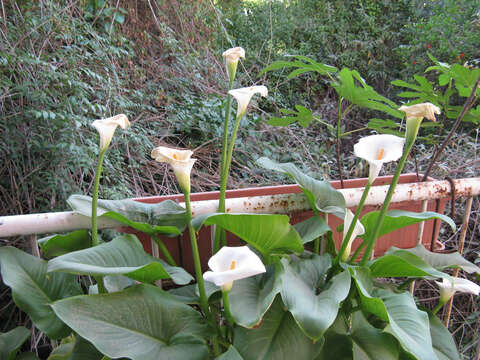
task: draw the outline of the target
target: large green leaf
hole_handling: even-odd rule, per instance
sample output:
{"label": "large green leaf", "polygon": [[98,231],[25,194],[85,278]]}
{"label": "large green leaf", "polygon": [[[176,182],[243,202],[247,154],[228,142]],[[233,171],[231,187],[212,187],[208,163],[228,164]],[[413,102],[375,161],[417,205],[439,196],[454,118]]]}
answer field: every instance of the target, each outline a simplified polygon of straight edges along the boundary
{"label": "large green leaf", "polygon": [[133,235],[124,235],[115,238],[110,242],[99,245],[95,247],[66,254],[50,260],[48,264],[48,272],[68,272],[73,274],[92,275],[124,275],[138,281],[150,283],[156,280],[171,278],[176,283],[181,285],[189,283],[193,278],[183,268],[170,266],[162,260],[154,258],[145,252],[139,240]]}
{"label": "large green leaf", "polygon": [[419,257],[412,253],[407,251],[403,251],[399,250],[382,256],[373,261],[369,266],[373,277],[426,277],[445,278],[449,278],[449,275],[435,269]]}
{"label": "large green leaf", "polygon": [[39,258],[33,256],[13,247],[2,247],[0,250],[0,257],[1,273],[4,283],[12,289],[12,297],[18,307],[29,315],[34,324],[49,337],[53,339],[63,338],[70,333],[70,329],[55,315],[48,305],[54,301],[67,297],[81,294],[81,289],[75,277],[69,274],[47,274],[47,262]]}
{"label": "large green leaf", "polygon": [[430,333],[428,314],[417,309],[414,299],[409,293],[405,292],[398,294],[382,289],[376,289],[374,295],[382,300],[385,306],[385,309],[388,315],[388,324],[384,331],[393,335],[399,342],[405,351],[419,359],[430,360],[437,360],[432,344]]}
{"label": "large green leaf", "polygon": [[217,360],[243,360],[243,358],[238,352],[235,348],[234,346],[230,345],[227,351],[216,358],[214,359]]}
{"label": "large green leaf", "polygon": [[295,230],[297,231],[302,239],[303,244],[310,242],[316,239],[320,236],[331,230],[327,223],[322,217],[318,216],[313,216],[308,219],[294,225]]}
{"label": "large green leaf", "polygon": [[334,189],[329,182],[316,180],[304,174],[292,163],[277,163],[267,158],[264,157],[257,160],[257,164],[267,169],[284,173],[294,179],[301,188],[313,210],[318,212],[333,213],[342,218],[345,211],[346,205],[345,200],[341,192]]}
{"label": "large green leaf", "polygon": [[350,272],[357,288],[358,292],[360,296],[360,303],[362,308],[365,312],[373,314],[385,321],[388,321],[388,314],[386,310],[385,306],[383,302],[380,298],[372,296],[373,290],[373,284],[370,269],[366,267],[350,266],[347,268]]}
{"label": "large green leaf", "polygon": [[[401,210],[392,210],[387,212],[384,221],[380,230],[379,237],[401,228],[424,221],[435,219],[439,219],[450,225],[453,231],[455,231],[456,227],[452,219],[445,215],[434,212],[425,212],[419,213]],[[374,229],[378,219],[379,211],[374,211],[365,215],[361,220],[361,222],[365,228],[365,233],[359,237],[366,239],[368,239]]]}
{"label": "large green leaf", "polygon": [[[150,235],[156,234],[175,235],[180,235],[186,227],[186,210],[173,201],[169,200],[154,204],[144,203],[129,199],[119,200],[105,200],[99,199],[98,202],[97,212],[98,216],[104,216],[115,220]],[[70,206],[74,211],[86,216],[91,217],[92,198],[84,195],[71,195],[67,201]]]}
{"label": "large green leaf", "polygon": [[29,330],[22,326],[20,326],[6,333],[0,333],[0,360],[11,360],[15,359],[16,354],[18,350],[25,341],[29,338],[31,334]]}
{"label": "large green leaf", "polygon": [[93,344],[103,353],[112,358],[126,357],[136,360],[178,359],[208,359],[208,349],[204,341],[208,334],[208,330],[200,313],[188,306],[175,300],[171,295],[154,286],[141,284],[123,291],[110,294],[79,296],[55,302],[52,307],[56,314],[75,331]]}
{"label": "large green leaf", "polygon": [[62,235],[57,234],[46,237],[38,240],[38,243],[42,251],[43,256],[47,258],[51,258],[65,254],[71,252],[91,247],[91,238],[88,230],[78,230],[68,234]]}
{"label": "large green leaf", "polygon": [[195,218],[194,225],[197,229],[204,225],[216,225],[234,234],[249,244],[262,254],[263,257],[268,260],[271,255],[283,254],[290,252],[295,252],[299,253],[303,252],[303,248],[302,241],[299,235],[289,223],[289,217],[285,215],[271,214],[211,214]]}
{"label": "large green leaf", "polygon": [[385,254],[393,254],[391,255],[400,254],[407,252],[416,255],[424,261],[431,266],[436,269],[443,270],[447,268],[459,268],[469,273],[475,273],[480,274],[480,267],[479,267],[463,258],[458,252],[453,253],[445,254],[436,253],[428,251],[423,245],[417,245],[416,247],[409,249],[400,249],[395,247],[391,247]]}
{"label": "large green leaf", "polygon": [[275,276],[275,272],[273,266],[269,266],[267,273],[235,281],[229,294],[230,306],[231,312],[236,323],[244,327],[251,328],[259,325],[262,318],[273,302],[276,295],[280,292],[281,286],[278,277]]}
{"label": "large green leaf", "polygon": [[433,314],[429,312],[429,323],[431,336],[434,350],[439,360],[457,360],[461,358],[459,354],[452,336],[448,330],[438,318]]}
{"label": "large green leaf", "polygon": [[410,354],[420,359],[436,359],[435,355],[433,351],[428,320],[428,316],[425,312],[418,310],[414,301],[410,294],[405,292],[397,294],[383,289],[374,288],[371,279],[368,268],[360,267],[349,267],[350,272],[355,281],[356,286],[359,292],[362,307],[367,313],[371,313],[383,320],[388,324],[384,331],[394,336],[399,342],[404,350]]}
{"label": "large green leaf", "polygon": [[319,340],[336,319],[340,304],[348,295],[350,287],[350,274],[345,271],[335,276],[327,283],[325,283],[326,272],[331,267],[331,261],[330,256],[326,255],[320,256],[314,254],[311,258],[289,263],[287,259],[282,259],[282,264],[284,272],[281,276],[282,282],[282,288],[281,293],[283,302],[287,308],[292,314],[302,330],[311,338],[315,341]]}
{"label": "large green leaf", "polygon": [[399,355],[398,343],[391,335],[380,330],[371,325],[365,318],[362,313],[357,311],[352,314],[352,322],[351,337],[353,341],[353,360],[397,360]]}
{"label": "large green leaf", "polygon": [[297,325],[291,314],[283,309],[283,304],[278,296],[265,315],[261,324],[257,329],[248,329],[241,327],[236,327],[234,337],[234,346],[245,360],[276,360],[307,359],[315,359],[322,347],[323,341],[314,342],[306,336],[304,334]]}

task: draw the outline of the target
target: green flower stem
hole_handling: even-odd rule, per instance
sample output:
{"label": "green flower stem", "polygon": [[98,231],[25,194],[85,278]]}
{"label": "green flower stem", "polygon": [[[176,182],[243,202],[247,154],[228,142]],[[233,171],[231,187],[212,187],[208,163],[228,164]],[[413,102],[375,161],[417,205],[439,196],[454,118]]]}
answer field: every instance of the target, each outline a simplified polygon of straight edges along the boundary
{"label": "green flower stem", "polygon": [[236,323],[235,322],[231,313],[229,299],[229,291],[223,291],[222,289],[222,296],[223,304],[225,312],[226,317],[228,322],[230,326],[232,326]]}
{"label": "green flower stem", "polygon": [[372,185],[370,182],[367,182],[363,193],[354,215],[354,217],[349,227],[336,259],[336,263],[340,262],[345,253],[348,244],[351,236],[352,236],[356,223],[360,216],[362,210],[367,196]]}
{"label": "green flower stem", "polygon": [[343,98],[339,96],[338,107],[337,123],[336,130],[336,156],[337,164],[341,186],[342,190],[344,187],[344,185],[342,169],[341,152],[340,154],[341,148],[341,126],[342,114],[341,110]]}
{"label": "green flower stem", "polygon": [[[220,190],[218,212],[225,212],[226,187],[227,181],[225,171],[226,164],[227,158],[228,136],[228,132],[231,109],[232,101],[232,96],[228,94],[224,125],[222,144],[221,174],[221,186]],[[215,236],[213,254],[214,254],[220,249],[220,244],[224,241],[225,235],[225,230],[221,228],[217,227],[215,231]],[[233,84],[234,76],[231,76],[229,83],[229,90],[232,90]]]}
{"label": "green flower stem", "polygon": [[192,252],[196,277],[197,282],[200,295],[200,305],[203,311],[208,318],[211,318],[208,306],[208,302],[206,294],[199,253],[197,241],[195,231],[192,224],[192,217],[190,199],[190,192],[184,192],[188,226],[192,248]]}
{"label": "green flower stem", "polygon": [[152,237],[159,247],[166,259],[169,264],[173,266],[177,266],[176,262],[175,261],[172,256],[163,242],[157,235],[153,235]]}
{"label": "green flower stem", "polygon": [[351,264],[353,263],[358,256],[359,254],[366,245],[367,244],[365,240],[357,247],[357,248],[354,253],[351,257],[348,263]]}
{"label": "green flower stem", "polygon": [[315,254],[319,254],[320,252],[320,239],[322,238],[318,237],[317,237],[314,242],[314,252]]}
{"label": "green flower stem", "polygon": [[104,294],[108,293],[108,292],[104,284],[103,276],[94,276],[95,281],[96,279],[98,289],[98,293],[100,294]]}
{"label": "green flower stem", "polygon": [[439,310],[443,307],[444,303],[440,302],[439,302],[436,307],[432,310],[433,314],[435,314],[436,315]]}
{"label": "green flower stem", "polygon": [[92,216],[91,218],[92,224],[91,228],[92,234],[91,238],[92,242],[92,246],[98,245],[98,234],[97,211],[99,187],[100,178],[102,170],[102,166],[105,155],[108,148],[109,147],[105,147],[104,149],[100,151],[97,167],[95,175],[94,184],[92,203],[92,212],[91,210]]}
{"label": "green flower stem", "polygon": [[376,222],[375,227],[370,236],[367,240],[367,246],[364,254],[361,261],[360,260],[360,265],[364,266],[368,261],[370,257],[374,247],[377,238],[378,238],[380,231],[382,225],[385,217],[395,189],[402,171],[405,165],[408,156],[413,146],[415,138],[408,138],[407,136],[406,148],[400,160],[386,196],[385,200],[383,204]]}
{"label": "green flower stem", "polygon": [[[243,118],[244,113],[242,113],[237,116],[230,140],[228,144],[228,148],[225,160],[225,165],[222,170],[221,179],[220,195],[219,212],[225,212],[225,196],[226,190],[229,171],[234,148],[235,142],[241,119]],[[225,246],[225,233],[223,229],[217,229],[214,245],[214,249],[213,253],[216,253],[219,249],[221,245]],[[223,236],[219,235],[223,233]]]}

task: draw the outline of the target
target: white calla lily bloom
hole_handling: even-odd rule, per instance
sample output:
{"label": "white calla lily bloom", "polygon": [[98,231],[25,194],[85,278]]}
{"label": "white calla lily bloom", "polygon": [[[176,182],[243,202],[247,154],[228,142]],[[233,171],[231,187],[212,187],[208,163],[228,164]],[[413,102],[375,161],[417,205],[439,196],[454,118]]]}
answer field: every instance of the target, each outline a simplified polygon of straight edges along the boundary
{"label": "white calla lily bloom", "polygon": [[102,151],[106,149],[109,145],[116,129],[119,125],[123,130],[130,126],[130,123],[126,115],[120,114],[115,116],[108,118],[96,120],[91,125],[94,126],[98,132],[100,136],[100,150]]}
{"label": "white calla lily bloom", "polygon": [[190,150],[179,150],[167,147],[160,146],[153,149],[151,155],[156,161],[170,164],[172,167],[179,183],[183,191],[190,193],[190,178],[191,170],[196,160],[191,158],[193,152]]}
{"label": "white calla lily bloom", "polygon": [[454,277],[450,279],[452,280],[446,279],[442,279],[442,282],[435,281],[439,287],[440,291],[440,302],[445,303],[453,296],[455,292],[459,291],[460,292],[473,294],[478,296],[480,293],[480,286],[473,282],[467,279]]}
{"label": "white calla lily bloom", "polygon": [[208,265],[211,270],[204,273],[203,276],[204,280],[214,283],[222,288],[222,291],[230,291],[233,284],[233,281],[249,277],[266,272],[266,269],[260,258],[251,250],[247,246],[233,247],[224,246],[214,255],[208,260]]}
{"label": "white calla lily bloom", "polygon": [[373,135],[361,138],[354,146],[354,152],[356,156],[365,160],[369,163],[369,183],[372,184],[376,178],[377,178],[384,163],[398,160],[402,156],[405,139],[393,135],[383,134],[381,135]]}
{"label": "white calla lily bloom", "polygon": [[236,100],[238,105],[237,108],[237,119],[242,117],[245,113],[248,106],[253,95],[257,93],[264,97],[268,96],[268,90],[266,86],[261,85],[259,86],[254,86],[230,90],[228,93],[233,96]]}
{"label": "white calla lily bloom", "polygon": [[237,67],[239,59],[241,58],[245,59],[245,50],[241,47],[237,47],[226,50],[222,55],[225,60],[227,71],[229,77],[230,83],[233,83],[233,81],[235,77]]}
{"label": "white calla lily bloom", "polygon": [[[354,226],[354,229],[349,239],[341,260],[346,261],[351,252],[351,248],[354,240],[359,236],[365,234],[365,229],[362,223],[357,220]],[[343,240],[344,241],[351,224],[354,218],[354,214],[351,210],[347,209],[345,215],[344,219]]]}
{"label": "white calla lily bloom", "polygon": [[435,122],[436,120],[435,115],[441,113],[440,108],[435,105],[431,103],[421,103],[416,105],[408,106],[402,106],[398,109],[406,113],[406,138],[410,140],[410,141],[414,141],[416,137],[421,123],[424,117]]}

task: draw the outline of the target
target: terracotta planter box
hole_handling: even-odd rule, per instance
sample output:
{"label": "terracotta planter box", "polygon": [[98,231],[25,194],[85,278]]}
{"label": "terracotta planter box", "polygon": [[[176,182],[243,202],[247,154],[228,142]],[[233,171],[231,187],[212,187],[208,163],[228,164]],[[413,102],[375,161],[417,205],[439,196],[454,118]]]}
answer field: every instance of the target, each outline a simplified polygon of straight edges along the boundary
{"label": "terracotta planter box", "polygon": [[[380,237],[375,246],[375,256],[379,256],[392,246],[403,248],[415,247],[416,243],[418,225],[415,224]],[[181,237],[172,238],[164,237],[164,242],[177,263],[188,271],[194,273],[189,235],[187,230]],[[301,189],[296,185],[276,186],[251,188],[227,191],[227,198],[236,198],[268,195],[301,193]],[[211,227],[203,227],[199,233],[198,240],[200,251],[202,266],[206,270],[208,260],[211,254]],[[436,244],[436,249],[442,245],[436,243],[440,226],[434,227],[434,220],[425,222],[422,243],[429,248],[433,240]],[[407,201],[390,205],[390,209],[399,209],[417,212],[421,212],[421,201]],[[184,201],[183,195],[173,195],[138,198],[133,200],[148,203],[157,203],[168,199],[180,202]],[[334,233],[334,239],[338,249],[340,245],[341,235],[334,230],[343,222],[332,214],[327,220]],[[134,233],[138,236],[147,252],[152,253],[151,241],[149,237],[130,228],[122,228],[124,232]],[[220,196],[218,191],[213,192],[195,193],[191,195],[191,201],[214,200]],[[427,211],[435,211],[443,214],[447,200],[443,199],[438,201],[432,200],[428,202]],[[289,213],[292,224],[305,220],[313,215],[312,211]],[[367,178],[344,180],[344,188],[359,188],[365,186]],[[405,174],[400,177],[399,183],[411,183],[419,181],[415,174]],[[228,245],[233,246],[243,245],[242,241],[228,233],[227,239]],[[378,177],[373,186],[388,185],[391,180],[391,176],[386,177]],[[380,209],[380,207],[366,206],[361,214]],[[340,189],[340,181],[332,181],[331,185],[336,189]],[[361,240],[354,241],[353,250],[357,247]],[[350,209],[355,212],[355,207]]]}

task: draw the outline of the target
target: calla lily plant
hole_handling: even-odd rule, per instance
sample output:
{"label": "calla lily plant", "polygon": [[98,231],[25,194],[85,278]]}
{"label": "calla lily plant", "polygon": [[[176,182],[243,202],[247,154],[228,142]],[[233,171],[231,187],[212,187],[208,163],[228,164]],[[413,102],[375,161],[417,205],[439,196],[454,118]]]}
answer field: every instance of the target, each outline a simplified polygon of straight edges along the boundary
{"label": "calla lily plant", "polygon": [[[460,359],[454,340],[435,314],[456,291],[479,295],[480,286],[469,280],[451,277],[444,269],[457,268],[480,275],[480,268],[456,254],[432,253],[420,245],[412,249],[393,248],[375,259],[373,248],[381,236],[397,229],[432,219],[442,220],[455,230],[455,223],[447,216],[433,212],[415,213],[398,210],[389,213],[389,204],[423,118],[434,120],[440,109],[429,103],[401,107],[407,118],[406,138],[389,135],[373,135],[360,139],[354,147],[354,154],[370,164],[369,178],[355,213],[348,209],[343,194],[326,182],[304,175],[293,163],[279,164],[267,159],[258,163],[287,175],[298,184],[314,216],[292,226],[288,215],[231,213],[225,210],[226,181],[239,123],[246,112],[253,95],[268,96],[265,85],[232,89],[237,63],[245,54],[242,48],[232,48],[223,54],[230,77],[224,128],[228,130],[229,102],[236,99],[238,105],[235,125],[229,138],[227,130],[222,156],[219,210],[208,214],[192,214],[190,175],[195,162],[192,151],[160,146],[151,151],[151,158],[171,165],[184,195],[184,202],[178,204],[168,200],[155,205],[125,200],[103,201],[103,215],[150,235],[167,234],[162,251],[167,262],[147,254],[135,234],[122,235],[103,243],[96,241],[96,211],[101,163],[117,126],[125,128],[130,124],[125,115],[92,122],[100,135],[100,154],[91,213],[85,211],[83,202],[73,209],[92,218],[92,236],[85,231],[53,236],[40,240],[48,261],[34,257],[16,248],[0,247],[0,269],[3,282],[11,288],[17,306],[27,313],[37,328],[56,342],[53,356],[66,353],[71,358],[152,360],[161,359],[184,360],[234,359],[253,360],[287,359],[306,360],[341,359],[390,360],[412,359],[421,360]],[[357,72],[341,71],[342,81],[334,82],[340,97],[340,111],[343,99],[368,105],[371,110],[393,104],[375,96]],[[381,209],[364,215],[362,211],[372,185],[385,163],[399,160]],[[432,312],[417,304],[417,298],[405,290],[415,278],[430,281],[439,278],[440,300]],[[217,226],[217,234],[231,233],[242,246],[233,246],[230,237],[216,236],[213,244],[204,240],[202,254],[196,235],[206,226]],[[324,68],[333,79],[335,68],[310,61],[308,66],[321,74]],[[339,217],[344,229],[330,227],[323,214]],[[186,259],[193,259],[192,275],[179,265]],[[190,242],[184,247],[179,236],[187,226]],[[181,251],[173,257],[166,248],[180,244]],[[84,294],[85,284],[90,284],[92,276],[98,284]],[[351,108],[348,104],[337,118],[342,120]],[[363,241],[351,256],[354,239]],[[362,84],[358,87],[348,80],[349,74]],[[389,112],[398,115],[397,108],[388,107]],[[334,238],[341,239],[340,249],[335,243]],[[360,262],[356,257],[364,249]]]}

